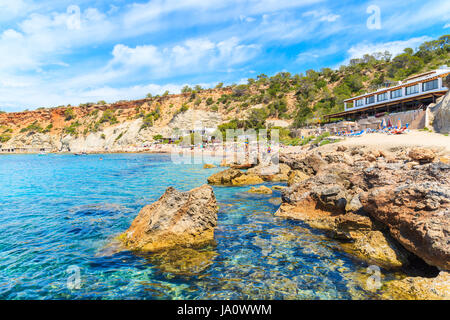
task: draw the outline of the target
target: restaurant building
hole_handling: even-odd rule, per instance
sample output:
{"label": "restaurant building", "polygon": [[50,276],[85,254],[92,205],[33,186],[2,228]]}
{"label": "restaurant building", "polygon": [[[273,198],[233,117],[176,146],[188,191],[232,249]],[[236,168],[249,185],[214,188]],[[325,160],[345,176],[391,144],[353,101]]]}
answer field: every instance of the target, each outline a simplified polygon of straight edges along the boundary
{"label": "restaurant building", "polygon": [[381,88],[376,91],[353,97],[344,101],[344,111],[323,116],[327,119],[338,118],[344,118],[348,120],[355,120],[386,113],[401,112],[423,108],[430,103],[435,102],[437,98],[445,94],[449,89],[443,85],[443,79],[450,74],[450,68],[442,65],[439,69],[411,76],[393,85]]}

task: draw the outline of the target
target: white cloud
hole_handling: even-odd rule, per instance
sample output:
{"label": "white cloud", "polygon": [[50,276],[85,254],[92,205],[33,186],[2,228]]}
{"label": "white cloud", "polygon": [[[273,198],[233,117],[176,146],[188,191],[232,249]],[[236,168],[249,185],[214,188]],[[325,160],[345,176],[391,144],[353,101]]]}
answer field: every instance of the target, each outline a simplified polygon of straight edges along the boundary
{"label": "white cloud", "polygon": [[445,24],[443,28],[445,29],[450,28],[450,23],[446,23],[448,24]]}
{"label": "white cloud", "polygon": [[214,42],[206,38],[190,39],[170,47],[164,47],[160,48],[152,45],[139,46],[132,48],[122,44],[116,45],[113,50],[113,58],[108,65],[111,70],[121,70],[126,69],[131,71],[136,68],[148,68],[151,73],[160,77],[163,73],[166,77],[176,72],[178,75],[186,73],[194,74],[199,71],[204,72],[213,70],[216,71],[239,64],[254,58],[259,51],[260,46],[252,44],[248,45],[240,43],[238,38],[233,37],[222,41]]}

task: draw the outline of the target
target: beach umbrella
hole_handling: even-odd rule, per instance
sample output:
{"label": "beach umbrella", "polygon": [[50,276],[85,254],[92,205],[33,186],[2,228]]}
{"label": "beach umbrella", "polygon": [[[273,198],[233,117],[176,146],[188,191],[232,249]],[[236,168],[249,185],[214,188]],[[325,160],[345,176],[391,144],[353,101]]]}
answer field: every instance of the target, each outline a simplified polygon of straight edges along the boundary
{"label": "beach umbrella", "polygon": [[400,117],[398,120],[398,124],[397,128],[400,129],[402,125]]}
{"label": "beach umbrella", "polygon": [[385,125],[385,119],[383,118],[381,122],[381,127],[384,127]]}
{"label": "beach umbrella", "polygon": [[387,123],[388,127],[392,127],[392,123],[390,117],[388,120],[388,125]]}

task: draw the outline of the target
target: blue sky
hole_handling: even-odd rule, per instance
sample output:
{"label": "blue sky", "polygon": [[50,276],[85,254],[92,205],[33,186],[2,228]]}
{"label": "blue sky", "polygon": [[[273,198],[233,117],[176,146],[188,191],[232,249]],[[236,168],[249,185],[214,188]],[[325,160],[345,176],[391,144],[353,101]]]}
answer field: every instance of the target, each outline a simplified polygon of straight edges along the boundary
{"label": "blue sky", "polygon": [[[395,54],[407,47],[415,48],[424,41],[450,33],[450,1],[369,1],[283,0],[98,0],[0,0],[0,110],[15,111],[68,104],[142,98],[148,93],[159,94],[167,90],[175,94],[186,84],[210,87],[220,82],[228,84],[245,82],[247,78],[263,73],[271,75],[284,70],[293,73],[325,67],[336,67],[352,58],[368,53],[388,50]],[[379,9],[379,28],[372,28],[373,6]]]}

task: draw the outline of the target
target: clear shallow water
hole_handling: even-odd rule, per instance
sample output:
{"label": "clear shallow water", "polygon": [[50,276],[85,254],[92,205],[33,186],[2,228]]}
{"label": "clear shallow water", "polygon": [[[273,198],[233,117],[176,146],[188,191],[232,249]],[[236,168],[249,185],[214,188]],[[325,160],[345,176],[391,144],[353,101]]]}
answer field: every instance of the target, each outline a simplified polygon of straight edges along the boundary
{"label": "clear shallow water", "polygon": [[[364,290],[355,278],[364,273],[366,265],[351,258],[337,249],[337,244],[327,239],[319,232],[311,230],[300,222],[287,220],[273,216],[279,205],[279,192],[270,196],[245,194],[249,187],[214,187],[220,207],[214,245],[195,249],[180,249],[153,254],[137,254],[126,251],[113,254],[107,249],[112,239],[126,229],[142,207],[158,199],[170,185],[185,191],[204,184],[209,175],[222,169],[203,170],[201,165],[175,165],[168,155],[117,154],[113,155],[92,155],[79,157],[70,155],[13,155],[0,157],[0,299],[332,299],[375,298],[373,294]],[[79,266],[81,274],[81,288],[77,290],[67,288],[68,266]]]}

